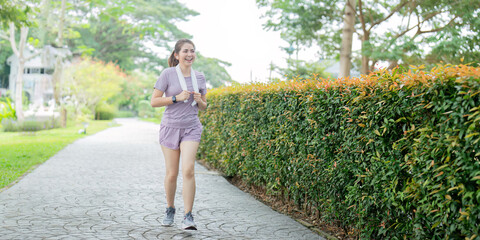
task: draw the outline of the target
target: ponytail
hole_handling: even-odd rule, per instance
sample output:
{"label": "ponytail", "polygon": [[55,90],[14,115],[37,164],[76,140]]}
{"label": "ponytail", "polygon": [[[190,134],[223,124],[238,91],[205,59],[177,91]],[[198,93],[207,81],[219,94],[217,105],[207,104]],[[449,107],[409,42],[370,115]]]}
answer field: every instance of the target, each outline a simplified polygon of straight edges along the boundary
{"label": "ponytail", "polygon": [[175,67],[179,64],[179,60],[175,58],[175,50],[174,50],[168,59],[168,63],[169,67]]}
{"label": "ponytail", "polygon": [[195,46],[193,42],[191,40],[187,39],[181,39],[176,42],[175,47],[170,56],[168,59],[168,63],[169,67],[175,67],[179,64],[179,60],[175,58],[175,53],[179,53],[183,44],[187,43],[191,44],[195,49]]}

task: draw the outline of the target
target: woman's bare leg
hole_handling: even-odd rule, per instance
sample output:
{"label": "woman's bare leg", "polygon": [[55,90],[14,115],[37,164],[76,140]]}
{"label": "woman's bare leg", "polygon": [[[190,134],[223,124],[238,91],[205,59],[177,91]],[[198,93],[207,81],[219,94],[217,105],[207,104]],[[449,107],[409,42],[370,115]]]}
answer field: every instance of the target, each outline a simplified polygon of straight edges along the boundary
{"label": "woman's bare leg", "polygon": [[196,188],[195,185],[195,176],[194,171],[195,161],[197,150],[199,146],[199,142],[189,141],[185,141],[180,144],[180,148],[182,159],[182,165],[183,187],[183,192],[184,208],[185,214],[192,211],[193,207],[194,200]]}
{"label": "woman's bare leg", "polygon": [[162,146],[162,150],[164,155],[166,168],[166,173],[164,183],[167,203],[167,207],[171,207],[175,208],[174,202],[175,198],[175,194],[177,185],[177,180],[179,168],[179,164],[180,150],[175,150]]}

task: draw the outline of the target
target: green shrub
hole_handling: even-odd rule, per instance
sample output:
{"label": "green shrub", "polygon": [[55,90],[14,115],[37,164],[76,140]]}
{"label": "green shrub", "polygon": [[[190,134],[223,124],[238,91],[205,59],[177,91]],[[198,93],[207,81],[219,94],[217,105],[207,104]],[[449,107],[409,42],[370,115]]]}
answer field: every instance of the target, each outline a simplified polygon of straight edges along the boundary
{"label": "green shrub", "polygon": [[142,118],[150,118],[154,116],[155,115],[155,111],[153,107],[151,107],[150,101],[146,100],[140,100],[138,104],[138,116]]}
{"label": "green shrub", "polygon": [[67,104],[63,107],[66,109],[67,113],[67,122],[75,121],[76,117],[77,117],[76,114],[77,113],[76,108],[73,104]]}
{"label": "green shrub", "polygon": [[114,118],[116,110],[114,106],[110,105],[109,104],[104,102],[100,102],[95,108],[95,120],[110,120]]}
{"label": "green shrub", "polygon": [[5,100],[0,101],[0,121],[1,123],[2,119],[8,118],[15,119],[16,117],[16,113],[14,108],[9,98],[4,98]]}
{"label": "green shrub", "polygon": [[4,132],[14,132],[18,131],[19,127],[16,120],[11,118],[5,118],[3,119],[2,119],[1,123]]}
{"label": "green shrub", "polygon": [[45,130],[46,128],[46,122],[42,121],[29,120],[25,120],[23,123],[22,127],[21,125],[21,130],[24,131],[33,132],[41,130]]}
{"label": "green shrub", "polygon": [[198,155],[230,176],[239,176],[251,183],[264,186],[272,193],[293,200],[298,204],[320,211],[320,220],[334,222],[364,239],[455,239],[480,237],[480,158],[480,68],[461,66],[440,66],[427,73],[418,68],[402,73],[398,69],[391,71],[383,70],[361,78],[329,80],[316,78],[302,82],[286,81],[268,85],[262,84],[241,85],[210,91],[208,98],[208,111],[199,113],[204,129]]}
{"label": "green shrub", "polygon": [[160,107],[162,108],[154,108],[154,118],[161,119],[162,119],[164,111],[165,111],[165,107]]}
{"label": "green shrub", "polygon": [[58,118],[37,119],[33,118],[29,118],[25,119],[23,123],[21,124],[16,121],[17,120],[7,118],[2,120],[2,124],[4,132],[14,132],[21,131],[30,132],[34,132],[42,130],[46,130],[60,127],[60,119]]}

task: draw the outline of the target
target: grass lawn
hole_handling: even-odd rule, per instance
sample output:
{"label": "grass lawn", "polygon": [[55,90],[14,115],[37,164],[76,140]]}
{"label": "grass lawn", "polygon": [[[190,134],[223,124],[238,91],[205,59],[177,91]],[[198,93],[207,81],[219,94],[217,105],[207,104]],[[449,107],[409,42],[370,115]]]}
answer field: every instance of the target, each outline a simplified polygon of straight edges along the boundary
{"label": "grass lawn", "polygon": [[81,123],[64,128],[40,131],[33,133],[9,132],[0,132],[0,191],[14,182],[20,177],[40,164],[44,162],[66,146],[76,140],[85,136],[91,135],[112,126],[111,121],[91,121],[87,129],[87,134],[79,134],[78,130],[84,128]]}

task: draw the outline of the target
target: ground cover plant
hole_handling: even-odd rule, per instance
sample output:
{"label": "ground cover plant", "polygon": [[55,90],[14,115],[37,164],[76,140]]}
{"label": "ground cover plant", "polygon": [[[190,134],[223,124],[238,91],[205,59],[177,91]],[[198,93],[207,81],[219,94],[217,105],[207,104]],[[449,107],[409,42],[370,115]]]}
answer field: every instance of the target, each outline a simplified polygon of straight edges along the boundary
{"label": "ground cover plant", "polygon": [[333,222],[359,238],[376,239],[475,239],[480,236],[480,142],[480,68],[464,65],[440,65],[428,71],[419,66],[408,69],[381,70],[364,77],[331,80],[314,77],[306,81],[293,80],[270,84],[257,84],[239,85],[210,91],[208,97],[209,107],[207,112],[200,114],[204,130],[199,156],[213,166],[223,171],[226,175],[239,177],[252,184],[265,187],[272,194],[294,202],[323,221]]}
{"label": "ground cover plant", "polygon": [[87,134],[79,134],[77,130],[85,128],[81,123],[64,128],[60,128],[35,132],[0,132],[0,190],[15,182],[19,178],[26,173],[47,160],[69,144],[82,137],[94,134],[111,126],[113,121],[91,121],[87,129]]}

